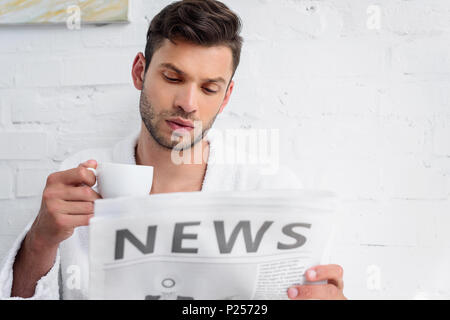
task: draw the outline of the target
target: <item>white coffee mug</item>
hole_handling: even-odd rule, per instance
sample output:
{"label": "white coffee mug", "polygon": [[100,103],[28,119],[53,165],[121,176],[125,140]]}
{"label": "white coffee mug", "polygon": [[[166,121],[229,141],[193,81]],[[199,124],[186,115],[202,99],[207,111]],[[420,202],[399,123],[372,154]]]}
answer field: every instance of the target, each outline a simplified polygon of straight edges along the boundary
{"label": "white coffee mug", "polygon": [[96,183],[93,188],[97,187],[100,194],[103,198],[113,198],[127,196],[149,195],[151,190],[153,177],[153,166],[136,165],[113,163],[108,163],[102,162],[97,165],[97,169],[89,168],[96,176]]}

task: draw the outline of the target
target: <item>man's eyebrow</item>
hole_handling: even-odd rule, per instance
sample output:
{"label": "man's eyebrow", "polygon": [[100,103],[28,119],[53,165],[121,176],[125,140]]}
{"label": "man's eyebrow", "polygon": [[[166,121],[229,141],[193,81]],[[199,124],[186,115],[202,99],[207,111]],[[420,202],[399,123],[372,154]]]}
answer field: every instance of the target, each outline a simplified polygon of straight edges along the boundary
{"label": "man's eyebrow", "polygon": [[164,67],[172,70],[181,75],[185,75],[185,72],[182,71],[172,64],[170,63],[162,63],[161,62],[160,67]]}
{"label": "man's eyebrow", "polygon": [[[161,67],[167,68],[172,70],[178,74],[181,75],[185,76],[186,74],[186,73],[178,68],[174,65],[170,63],[161,63],[160,66]],[[216,77],[218,78],[206,79],[202,79],[202,80],[207,82],[214,83],[220,82],[224,84],[226,84],[226,80],[225,79],[221,77]]]}

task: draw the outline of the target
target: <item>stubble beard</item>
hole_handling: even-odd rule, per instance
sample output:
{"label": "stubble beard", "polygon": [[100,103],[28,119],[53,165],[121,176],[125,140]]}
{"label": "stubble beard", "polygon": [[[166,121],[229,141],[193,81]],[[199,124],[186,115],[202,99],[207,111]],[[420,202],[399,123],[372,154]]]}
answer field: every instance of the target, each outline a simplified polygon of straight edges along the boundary
{"label": "stubble beard", "polygon": [[[157,114],[153,107],[151,102],[144,91],[142,89],[140,99],[140,112],[141,118],[150,135],[158,145],[166,149],[180,151],[189,149],[193,147],[205,137],[215,121],[218,114],[218,112],[205,128],[201,128],[201,133],[196,136],[186,135],[172,134],[172,136],[180,137],[177,139],[166,138],[162,132],[162,128],[158,128],[158,123],[165,125],[165,119],[175,117],[179,117],[185,119],[189,119],[189,115],[185,113],[181,108],[178,112],[173,114],[167,110]],[[198,119],[195,124],[202,123]],[[195,128],[194,133],[199,130]],[[195,119],[191,119],[189,120],[195,121]]]}

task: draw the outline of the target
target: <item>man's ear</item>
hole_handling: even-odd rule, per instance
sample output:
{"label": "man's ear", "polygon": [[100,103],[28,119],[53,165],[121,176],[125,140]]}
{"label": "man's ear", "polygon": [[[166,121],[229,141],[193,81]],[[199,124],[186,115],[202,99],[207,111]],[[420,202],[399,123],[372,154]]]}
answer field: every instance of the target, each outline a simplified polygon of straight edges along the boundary
{"label": "man's ear", "polygon": [[145,74],[146,61],[144,55],[140,51],[136,56],[133,63],[131,73],[134,85],[136,89],[141,90],[143,89],[143,85]]}
{"label": "man's ear", "polygon": [[226,94],[223,102],[220,108],[218,113],[221,113],[225,107],[228,103],[231,96],[232,91],[233,91],[234,86],[234,82],[233,80],[231,81]]}

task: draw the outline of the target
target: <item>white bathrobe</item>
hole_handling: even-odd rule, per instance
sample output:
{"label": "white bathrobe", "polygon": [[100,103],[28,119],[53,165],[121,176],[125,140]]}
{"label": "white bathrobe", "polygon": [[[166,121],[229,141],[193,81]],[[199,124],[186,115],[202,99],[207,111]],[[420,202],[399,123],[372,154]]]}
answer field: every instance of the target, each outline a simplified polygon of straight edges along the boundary
{"label": "white bathrobe", "polygon": [[[50,271],[37,282],[34,296],[28,299],[88,299],[88,289],[89,268],[88,259],[88,226],[77,227],[72,236],[60,244],[54,264]],[[216,143],[213,138],[208,138],[210,145],[210,153],[207,168],[202,187],[202,191],[232,191],[278,189],[297,189],[303,187],[293,171],[285,167],[280,167],[275,174],[266,174],[270,171],[266,166],[243,164],[232,164],[222,163],[217,159],[223,156],[228,147],[224,146],[220,143]],[[79,152],[62,162],[60,171],[77,167],[80,163],[93,158],[99,162],[110,162],[130,164],[136,164],[135,155],[135,147],[140,133],[136,132],[109,149],[90,149]],[[22,299],[20,298],[10,298],[12,285],[14,259],[21,244],[32,223],[32,220],[19,236],[3,261],[0,272],[0,299]],[[81,286],[76,286],[73,282],[74,276],[81,276]],[[73,273],[80,271],[79,275]]]}

